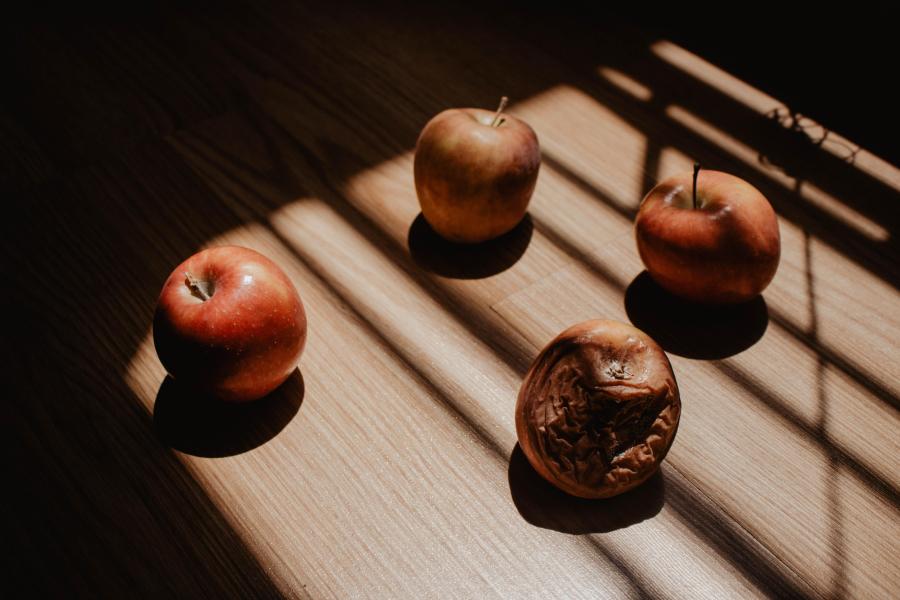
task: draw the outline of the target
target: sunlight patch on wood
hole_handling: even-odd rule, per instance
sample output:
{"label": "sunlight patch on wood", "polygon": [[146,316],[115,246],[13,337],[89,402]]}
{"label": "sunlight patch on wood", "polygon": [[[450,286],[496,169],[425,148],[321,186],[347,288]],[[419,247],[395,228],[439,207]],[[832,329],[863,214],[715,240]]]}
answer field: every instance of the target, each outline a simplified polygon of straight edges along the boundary
{"label": "sunlight patch on wood", "polygon": [[269,216],[272,226],[315,272],[336,289],[384,338],[395,342],[394,350],[412,365],[421,370],[470,422],[479,424],[495,447],[511,450],[516,442],[511,410],[501,410],[510,389],[515,389],[520,376],[501,362],[487,346],[476,339],[436,301],[421,293],[417,285],[401,268],[378,251],[369,240],[350,225],[326,203],[317,201],[288,205]]}
{"label": "sunlight patch on wood", "polygon": [[598,74],[606,81],[620,90],[641,101],[646,102],[652,99],[653,95],[652,90],[643,84],[622,72],[611,67],[601,66],[598,70]]}
{"label": "sunlight patch on wood", "polygon": [[694,161],[694,159],[678,149],[670,146],[666,146],[661,149],[659,163],[659,179],[662,180],[680,173],[691,172]]}

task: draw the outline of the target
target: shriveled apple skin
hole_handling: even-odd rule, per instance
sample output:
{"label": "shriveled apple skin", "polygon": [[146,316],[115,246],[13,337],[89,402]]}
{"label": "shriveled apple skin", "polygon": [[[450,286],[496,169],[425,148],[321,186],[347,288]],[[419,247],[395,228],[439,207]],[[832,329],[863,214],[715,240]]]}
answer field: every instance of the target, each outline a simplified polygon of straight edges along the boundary
{"label": "shriveled apple skin", "polygon": [[510,115],[503,115],[504,123],[498,127],[489,126],[495,113],[479,109],[450,109],[438,114],[425,126],[417,142],[414,164],[415,186],[424,218],[437,233],[453,242],[476,243],[495,238],[513,229],[523,218],[534,190],[540,165],[540,149],[536,134],[526,123]]}
{"label": "shriveled apple skin", "polygon": [[648,271],[655,281],[673,294],[698,303],[730,304],[748,301],[762,292],[775,276],[780,257],[780,234],[776,215],[767,199],[753,186],[740,178],[718,171],[702,170],[698,179],[698,195],[703,207],[696,209],[691,208],[692,175],[688,173],[667,179],[651,190],[643,200],[635,222],[635,232],[638,251]]}
{"label": "shriveled apple skin", "polygon": [[[277,265],[264,256],[250,249],[232,246],[222,246],[202,251],[189,258],[175,269],[164,284],[155,313],[153,327],[154,344],[162,364],[175,380],[226,401],[243,402],[261,398],[282,384],[295,368],[305,345],[307,334],[307,319],[301,299],[291,281]],[[213,293],[207,301],[197,298],[185,283],[186,272],[198,279],[215,283]]]}
{"label": "shriveled apple skin", "polygon": [[519,443],[526,457],[540,475],[566,493],[585,498],[605,498],[625,492],[644,482],[655,473],[674,440],[680,418],[681,404],[677,385],[668,359],[660,347],[644,333],[629,325],[609,320],[592,320],[575,325],[562,332],[542,350],[527,373],[519,393],[516,409],[516,426]]}

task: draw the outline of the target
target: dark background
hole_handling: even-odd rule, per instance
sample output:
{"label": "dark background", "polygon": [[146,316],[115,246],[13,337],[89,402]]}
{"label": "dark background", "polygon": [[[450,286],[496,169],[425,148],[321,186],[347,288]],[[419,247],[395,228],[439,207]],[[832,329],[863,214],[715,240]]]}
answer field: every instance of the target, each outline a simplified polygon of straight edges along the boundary
{"label": "dark background", "polygon": [[[623,26],[676,42],[814,120],[894,164],[900,164],[900,144],[896,141],[897,78],[900,68],[897,35],[897,12],[889,3],[873,2],[793,4],[789,3],[709,2],[630,3],[636,6],[581,0],[537,2],[468,1],[447,3],[465,13],[484,13],[485,18],[502,20],[512,28],[519,24],[530,29],[545,22],[549,28],[560,19],[576,19],[580,25],[596,23],[598,38]],[[36,20],[81,21],[140,18],[142,14],[188,10],[214,11],[239,2],[199,0],[161,2],[145,1],[116,3],[95,0],[75,3],[41,2],[15,6],[6,12],[2,27],[12,32]],[[343,4],[383,5],[386,13],[402,18],[404,2],[348,3]]]}

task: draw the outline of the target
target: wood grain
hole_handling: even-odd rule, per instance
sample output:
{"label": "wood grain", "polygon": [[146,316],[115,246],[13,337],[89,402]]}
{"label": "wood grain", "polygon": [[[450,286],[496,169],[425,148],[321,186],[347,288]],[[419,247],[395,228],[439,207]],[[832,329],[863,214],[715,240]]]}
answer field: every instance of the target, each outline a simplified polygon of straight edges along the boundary
{"label": "wood grain", "polygon": [[[4,410],[6,471],[14,482],[4,501],[7,587],[28,596],[141,597],[672,597],[889,597],[900,584],[900,412],[900,306],[897,241],[900,170],[840,136],[815,123],[791,129],[785,105],[680,47],[622,23],[595,24],[564,16],[511,15],[501,8],[311,6],[304,2],[142,7],[138,13],[33,20],[11,34],[10,74],[17,84],[0,108],[0,178],[12,201],[3,226],[3,374],[12,391]],[[669,350],[684,402],[680,431],[659,475],[634,492],[604,502],[569,498],[539,478],[516,445],[513,411],[521,377],[540,348],[567,325],[596,316],[634,322]],[[273,258],[292,278],[306,303],[311,333],[298,373],[276,395],[245,411],[192,406],[166,378],[153,349],[150,321],[158,290],[171,268],[199,248],[222,243],[245,244]],[[648,187],[697,159],[747,178],[771,199],[781,222],[783,256],[777,276],[761,300],[739,310],[703,312],[671,300],[647,279],[634,248],[630,221]],[[412,147],[426,119],[447,106],[492,106],[502,93],[515,99],[510,110],[537,130],[543,153],[541,176],[526,221],[510,235],[484,248],[463,249],[443,243],[422,223],[412,181]]]}

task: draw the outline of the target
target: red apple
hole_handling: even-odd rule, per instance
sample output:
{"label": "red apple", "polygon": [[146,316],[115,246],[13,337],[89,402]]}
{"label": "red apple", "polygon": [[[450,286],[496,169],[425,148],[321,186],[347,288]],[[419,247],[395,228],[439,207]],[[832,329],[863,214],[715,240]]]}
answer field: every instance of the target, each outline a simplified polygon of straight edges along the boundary
{"label": "red apple", "polygon": [[416,146],[414,165],[415,185],[424,218],[439,235],[454,242],[476,243],[495,238],[513,229],[523,218],[535,186],[540,164],[540,151],[537,136],[528,124],[514,117],[503,114],[506,102],[505,96],[496,112],[473,108],[445,110],[429,121],[421,133]]}
{"label": "red apple", "polygon": [[727,304],[747,301],[761,293],[774,277],[780,257],[780,234],[775,212],[766,198],[748,182],[727,173],[707,170],[700,171],[696,165],[694,174],[688,173],[677,175],[660,183],[649,192],[642,202],[635,223],[635,229],[638,251],[649,273],[658,284],[673,294],[695,302],[714,304]]}
{"label": "red apple", "polygon": [[154,343],[162,364],[174,379],[202,392],[230,402],[245,402],[263,397],[285,381],[297,365],[307,337],[307,320],[302,302],[292,282],[276,264],[256,251],[236,246],[224,246],[207,249],[191,256],[174,270],[165,283],[158,301],[153,324]]}

